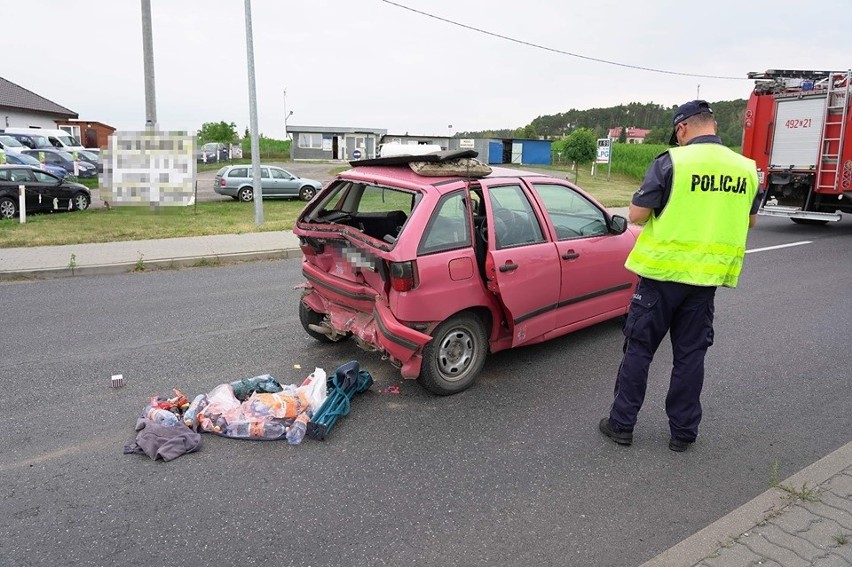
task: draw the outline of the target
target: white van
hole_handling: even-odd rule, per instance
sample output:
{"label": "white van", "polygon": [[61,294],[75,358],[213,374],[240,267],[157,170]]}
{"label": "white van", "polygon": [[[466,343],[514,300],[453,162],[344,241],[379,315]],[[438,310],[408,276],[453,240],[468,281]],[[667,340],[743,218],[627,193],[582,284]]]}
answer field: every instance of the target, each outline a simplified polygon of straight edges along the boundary
{"label": "white van", "polygon": [[22,128],[8,127],[4,129],[4,133],[14,134],[37,135],[47,137],[50,142],[54,147],[68,151],[73,151],[85,149],[83,145],[74,137],[64,130],[56,129],[34,128]]}

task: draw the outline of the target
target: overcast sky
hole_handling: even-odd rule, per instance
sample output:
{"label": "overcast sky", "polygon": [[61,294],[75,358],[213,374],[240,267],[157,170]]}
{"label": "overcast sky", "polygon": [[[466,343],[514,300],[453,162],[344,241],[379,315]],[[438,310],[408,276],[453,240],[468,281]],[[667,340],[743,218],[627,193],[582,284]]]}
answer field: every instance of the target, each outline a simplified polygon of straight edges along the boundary
{"label": "overcast sky", "polygon": [[[844,70],[852,66],[851,0],[773,1],[601,0],[571,2],[551,0],[393,0],[399,4],[496,35],[474,31],[377,0],[251,0],[259,128],[265,136],[284,137],[285,101],[290,125],[383,127],[393,134],[442,135],[462,131],[522,127],[540,115],[634,102],[674,105],[697,97],[713,101],[747,98],[753,82],[744,78],[748,72],[775,68]],[[1,76],[78,113],[81,119],[101,121],[126,131],[145,128],[145,111],[141,0],[0,0],[3,27]],[[241,135],[249,122],[244,0],[151,0],[158,127],[195,133],[204,122],[233,121]],[[545,49],[494,37],[501,34]],[[732,79],[686,76],[682,74],[736,77]],[[668,73],[635,69],[626,66],[654,68]],[[587,58],[607,60],[621,65],[592,61]]]}

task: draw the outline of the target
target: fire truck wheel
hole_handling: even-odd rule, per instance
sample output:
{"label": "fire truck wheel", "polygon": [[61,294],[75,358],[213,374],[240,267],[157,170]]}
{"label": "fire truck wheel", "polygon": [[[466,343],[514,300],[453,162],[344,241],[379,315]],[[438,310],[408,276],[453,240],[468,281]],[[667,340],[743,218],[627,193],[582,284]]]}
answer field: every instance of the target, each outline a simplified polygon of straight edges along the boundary
{"label": "fire truck wheel", "polygon": [[448,395],[457,393],[469,387],[483,367],[488,347],[488,343],[484,327],[479,318],[469,312],[450,317],[435,329],[432,340],[424,347],[421,371],[418,381],[424,388],[437,395]]}
{"label": "fire truck wheel", "polygon": [[794,223],[802,225],[821,226],[825,225],[829,222],[825,220],[809,219],[805,219],[793,218],[791,219]]}

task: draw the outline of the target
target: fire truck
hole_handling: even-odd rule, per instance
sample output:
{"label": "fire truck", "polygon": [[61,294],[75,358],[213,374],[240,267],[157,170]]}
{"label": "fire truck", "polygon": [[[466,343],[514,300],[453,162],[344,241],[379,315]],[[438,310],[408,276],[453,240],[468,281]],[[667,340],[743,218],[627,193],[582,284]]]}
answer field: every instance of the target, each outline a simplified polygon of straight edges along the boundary
{"label": "fire truck", "polygon": [[756,161],[761,187],[766,191],[758,214],[789,218],[797,224],[822,224],[840,220],[842,212],[852,213],[852,135],[850,105],[850,80],[852,72],[789,70],[771,70],[747,75],[756,82],[747,104],[744,121],[742,154]]}

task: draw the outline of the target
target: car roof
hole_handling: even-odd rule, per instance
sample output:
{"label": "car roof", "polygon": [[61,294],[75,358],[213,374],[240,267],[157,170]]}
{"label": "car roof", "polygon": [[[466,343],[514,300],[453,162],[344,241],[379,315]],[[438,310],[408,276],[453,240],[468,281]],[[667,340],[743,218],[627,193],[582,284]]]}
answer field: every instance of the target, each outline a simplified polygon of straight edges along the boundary
{"label": "car roof", "polygon": [[502,178],[518,179],[524,177],[539,177],[545,179],[551,177],[543,174],[511,168],[491,167],[491,173],[485,176],[474,176],[468,177],[461,175],[437,176],[426,176],[416,173],[406,164],[386,166],[357,166],[338,175],[342,178],[363,181],[374,181],[380,184],[392,185],[396,182],[424,186],[440,186],[456,181]]}
{"label": "car roof", "polygon": [[[439,186],[458,181],[481,179],[534,177],[549,178],[544,174],[514,169],[489,166],[474,159],[479,155],[475,150],[445,150],[425,154],[413,155],[402,155],[348,162],[354,168],[341,173],[339,177],[368,181],[373,180],[387,184],[398,182],[423,186]],[[469,170],[471,161],[481,171],[470,175],[458,173],[442,174],[442,166],[448,166],[452,169],[458,163],[458,171]],[[427,175],[419,174],[413,170],[411,164],[419,162],[423,165],[437,164],[437,170]],[[480,172],[484,169],[489,172],[484,175]],[[458,160],[470,160],[466,162]]]}

